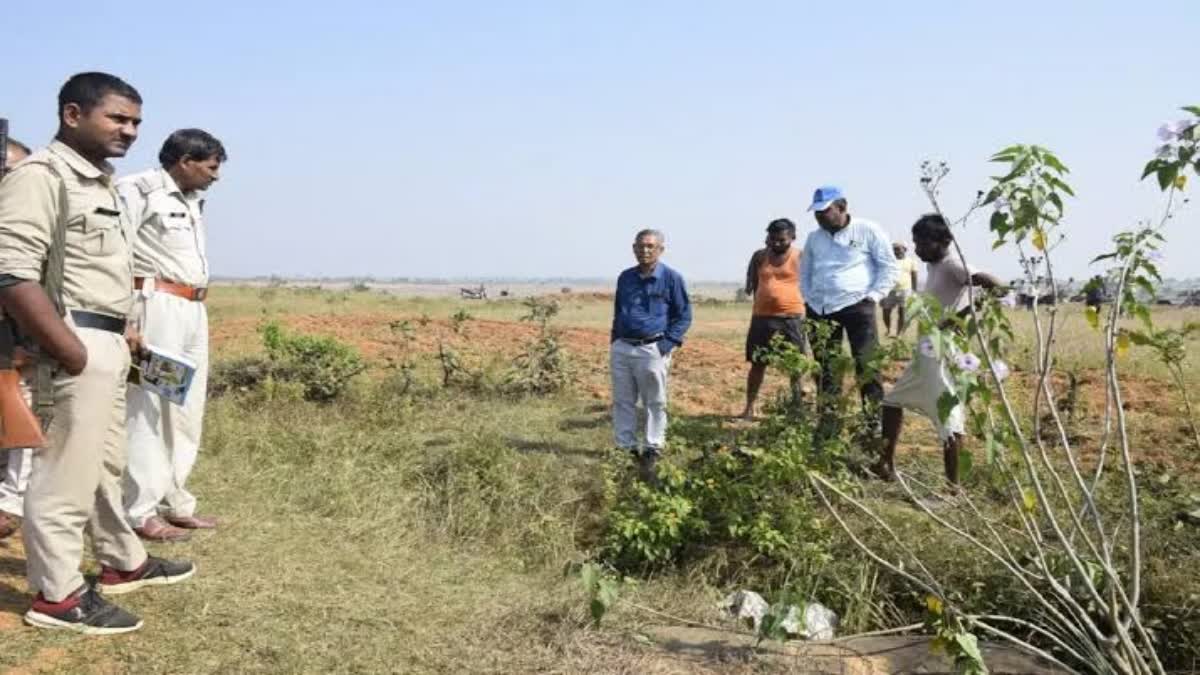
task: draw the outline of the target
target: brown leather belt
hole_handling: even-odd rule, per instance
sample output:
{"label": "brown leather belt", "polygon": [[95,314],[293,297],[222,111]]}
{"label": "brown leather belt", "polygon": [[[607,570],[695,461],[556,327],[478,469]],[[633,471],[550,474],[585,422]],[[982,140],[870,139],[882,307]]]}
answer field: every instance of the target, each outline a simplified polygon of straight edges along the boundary
{"label": "brown leather belt", "polygon": [[[153,279],[155,291],[161,291],[190,301],[203,302],[207,296],[207,288],[190,286],[162,279]],[[134,288],[138,290],[142,289],[147,278],[143,277],[136,277],[134,280]]]}

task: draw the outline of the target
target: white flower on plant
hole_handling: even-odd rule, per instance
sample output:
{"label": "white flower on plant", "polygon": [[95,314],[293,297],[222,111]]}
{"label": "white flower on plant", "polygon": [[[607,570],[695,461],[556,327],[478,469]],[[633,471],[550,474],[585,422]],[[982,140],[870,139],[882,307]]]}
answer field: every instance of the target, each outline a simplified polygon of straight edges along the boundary
{"label": "white flower on plant", "polygon": [[922,337],[918,343],[918,349],[920,353],[927,357],[937,357],[937,348],[931,337]]}
{"label": "white flower on plant", "polygon": [[1157,135],[1160,140],[1164,142],[1169,142],[1173,140],[1178,136],[1178,132],[1176,130],[1176,125],[1171,123],[1163,123],[1157,131]]}
{"label": "white flower on plant", "polygon": [[1164,160],[1168,162],[1176,162],[1179,158],[1179,147],[1171,143],[1167,143],[1157,148],[1155,152],[1156,156],[1159,160]]}
{"label": "white flower on plant", "polygon": [[958,355],[956,358],[956,365],[962,370],[969,372],[976,372],[979,368],[981,362],[977,356],[970,352],[966,352]]}
{"label": "white flower on plant", "polygon": [[1005,196],[1000,196],[995,199],[993,203],[995,211],[1007,214],[1011,212],[1011,203]]}
{"label": "white flower on plant", "polygon": [[1009,366],[1003,361],[995,358],[992,362],[992,371],[997,381],[1003,381],[1009,376],[1010,372]]}
{"label": "white flower on plant", "polygon": [[1197,119],[1193,118],[1189,118],[1187,119],[1183,119],[1176,122],[1172,126],[1171,130],[1176,137],[1181,137],[1192,127],[1198,123]]}

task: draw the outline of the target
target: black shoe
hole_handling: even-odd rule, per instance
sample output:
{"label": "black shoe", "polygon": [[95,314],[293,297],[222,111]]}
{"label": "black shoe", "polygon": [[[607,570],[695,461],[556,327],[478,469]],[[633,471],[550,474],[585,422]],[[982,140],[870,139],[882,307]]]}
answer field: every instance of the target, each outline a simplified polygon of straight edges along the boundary
{"label": "black shoe", "polygon": [[140,629],[143,624],[141,619],[108,601],[90,585],[84,587],[63,602],[53,603],[46,601],[40,593],[36,596],[32,606],[24,616],[25,624],[39,628],[70,630],[86,635],[111,635],[131,632]]}
{"label": "black shoe", "polygon": [[659,456],[657,452],[647,450],[637,458],[637,462],[639,479],[650,486],[657,487],[660,483],[657,475],[656,466]]}
{"label": "black shoe", "polygon": [[174,561],[150,556],[139,569],[126,572],[103,566],[97,583],[98,589],[108,595],[115,595],[130,592],[149,585],[169,585],[188,579],[196,572],[196,565],[190,561]]}

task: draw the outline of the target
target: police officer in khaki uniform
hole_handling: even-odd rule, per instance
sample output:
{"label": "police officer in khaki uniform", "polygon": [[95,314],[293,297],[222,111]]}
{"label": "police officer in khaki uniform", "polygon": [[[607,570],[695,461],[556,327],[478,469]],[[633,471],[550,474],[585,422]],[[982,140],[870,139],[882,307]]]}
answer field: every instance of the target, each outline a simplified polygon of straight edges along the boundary
{"label": "police officer in khaki uniform", "polygon": [[[35,397],[39,412],[53,412],[47,430],[47,447],[35,451],[23,526],[29,582],[36,595],[24,621],[36,627],[74,630],[86,634],[122,633],[140,629],[142,620],[107,601],[98,591],[112,595],[151,585],[175,583],[194,575],[194,564],[150,557],[127,523],[122,506],[121,476],[126,460],[125,389],[131,350],[141,338],[125,329],[131,305],[132,261],[129,227],[111,179],[112,168],[106,159],[123,156],[136,138],[142,100],[134,88],[113,75],[91,72],[72,76],[58,93],[59,129],[51,145],[34,153],[0,183],[0,304],[39,349]],[[79,570],[85,533],[90,536],[101,571],[96,586],[87,585]]]}
{"label": "police officer in khaki uniform", "polygon": [[189,538],[191,530],[216,528],[217,519],[196,514],[196,499],[185,487],[199,450],[205,401],[208,365],[208,322],[205,304],[209,275],[203,207],[205,191],[218,179],[220,166],[228,157],[220,141],[201,129],[181,129],[168,136],[158,156],[161,167],[123,178],[116,185],[134,227],[135,315],[146,343],[193,361],[197,368],[183,405],[171,404],[161,396],[133,384],[128,388],[128,421],[129,461],[124,485],[127,516],[136,533],[148,540],[177,541]]}
{"label": "police officer in khaki uniform", "polygon": [[[5,461],[0,463],[3,468],[0,478],[0,539],[7,538],[20,529],[23,512],[24,495],[32,465],[32,450],[28,448],[16,448],[0,452]],[[6,159],[3,171],[0,171],[0,179],[15,165],[29,156],[32,151],[22,143],[10,137],[5,142]]]}

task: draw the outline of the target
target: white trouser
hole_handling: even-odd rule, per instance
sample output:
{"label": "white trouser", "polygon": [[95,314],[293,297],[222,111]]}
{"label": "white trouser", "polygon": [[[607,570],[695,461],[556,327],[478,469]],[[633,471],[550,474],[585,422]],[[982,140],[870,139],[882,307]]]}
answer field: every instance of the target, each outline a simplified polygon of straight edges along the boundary
{"label": "white trouser", "polygon": [[662,356],[656,344],[636,346],[618,339],[612,344],[610,359],[612,385],[614,437],[617,447],[627,450],[637,450],[639,446],[637,435],[637,405],[639,397],[646,411],[645,445],[648,451],[661,452],[665,443],[667,426],[668,375],[671,355]]}
{"label": "white trouser", "polygon": [[16,516],[23,516],[23,509],[24,495],[27,488],[32,465],[32,448],[22,448],[7,450],[7,463],[2,482],[0,482],[0,510]]}
{"label": "white trouser", "polygon": [[187,357],[197,363],[197,371],[183,406],[178,406],[136,385],[129,385],[127,415],[129,453],[124,485],[124,502],[130,526],[140,527],[147,518],[160,514],[171,517],[189,517],[195,514],[196,498],[184,488],[195,462],[200,444],[208,374],[208,325],[206,305],[161,292],[139,293],[135,317],[140,309],[141,332],[147,344]]}

